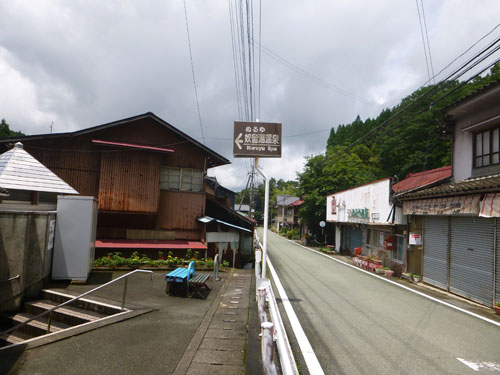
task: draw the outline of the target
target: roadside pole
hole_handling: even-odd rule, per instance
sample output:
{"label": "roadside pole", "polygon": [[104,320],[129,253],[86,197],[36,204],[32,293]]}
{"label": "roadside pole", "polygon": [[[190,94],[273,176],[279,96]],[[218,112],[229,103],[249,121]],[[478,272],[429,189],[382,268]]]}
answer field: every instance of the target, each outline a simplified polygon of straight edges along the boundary
{"label": "roadside pole", "polygon": [[233,154],[234,157],[253,157],[255,168],[263,178],[265,182],[264,217],[263,251],[262,258],[262,278],[266,279],[267,247],[267,237],[269,210],[269,177],[259,168],[258,163],[259,157],[272,158],[281,158],[282,144],[282,123],[262,123],[258,120],[255,122],[246,122],[234,121]]}
{"label": "roadside pole", "polygon": [[254,157],[254,164],[256,169],[261,175],[264,179],[265,183],[265,192],[264,215],[264,224],[263,243],[262,270],[261,277],[266,279],[267,245],[267,234],[268,228],[269,194],[269,179],[267,175],[259,168],[258,163],[258,157]]}

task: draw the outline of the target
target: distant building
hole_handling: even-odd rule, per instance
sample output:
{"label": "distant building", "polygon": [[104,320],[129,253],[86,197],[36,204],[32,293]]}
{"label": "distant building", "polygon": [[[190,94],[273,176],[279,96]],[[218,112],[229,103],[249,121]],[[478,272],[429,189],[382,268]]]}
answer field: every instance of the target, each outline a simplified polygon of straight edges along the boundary
{"label": "distant building", "polygon": [[282,227],[286,227],[288,229],[292,229],[295,227],[299,226],[299,219],[297,214],[300,206],[303,202],[298,197],[287,195],[276,195],[276,213],[274,223],[276,230],[279,231]]}

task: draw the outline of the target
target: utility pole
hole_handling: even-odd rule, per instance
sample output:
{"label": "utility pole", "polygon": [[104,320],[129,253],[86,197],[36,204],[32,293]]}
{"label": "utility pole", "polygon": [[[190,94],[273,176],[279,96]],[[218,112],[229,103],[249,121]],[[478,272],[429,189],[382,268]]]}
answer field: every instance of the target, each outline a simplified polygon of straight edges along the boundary
{"label": "utility pole", "polygon": [[250,173],[251,173],[250,178],[250,196],[249,213],[249,217],[253,219],[253,215],[252,211],[254,206],[254,181],[255,169],[255,165],[252,165],[252,169]]}

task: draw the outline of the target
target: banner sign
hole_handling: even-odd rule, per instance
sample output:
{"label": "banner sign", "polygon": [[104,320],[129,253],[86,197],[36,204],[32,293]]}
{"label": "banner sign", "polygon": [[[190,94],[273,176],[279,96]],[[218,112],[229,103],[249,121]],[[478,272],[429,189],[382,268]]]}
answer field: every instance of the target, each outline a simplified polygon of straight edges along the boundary
{"label": "banner sign", "polygon": [[480,195],[468,195],[466,196],[447,197],[443,198],[427,199],[411,201],[403,201],[403,215],[453,215],[468,214],[479,215],[480,203]]}
{"label": "banner sign", "polygon": [[488,218],[495,217],[500,217],[500,194],[495,193],[493,194],[487,194],[481,202],[481,207],[479,216]]}

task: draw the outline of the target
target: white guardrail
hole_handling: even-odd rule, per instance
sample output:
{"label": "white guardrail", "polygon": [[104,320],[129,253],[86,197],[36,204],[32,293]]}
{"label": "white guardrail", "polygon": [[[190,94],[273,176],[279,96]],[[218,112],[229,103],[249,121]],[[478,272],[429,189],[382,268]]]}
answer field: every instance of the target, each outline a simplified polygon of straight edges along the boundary
{"label": "white guardrail", "polygon": [[[293,354],[282,320],[271,284],[269,279],[262,277],[261,273],[262,251],[256,249],[255,254],[256,297],[257,301],[259,318],[261,323],[261,348],[264,371],[265,375],[272,375],[277,374],[277,371],[273,356],[275,341],[279,357],[279,361],[283,375],[297,375],[299,374]],[[256,242],[258,247],[262,249],[262,245],[259,240],[256,232],[255,234]]]}

